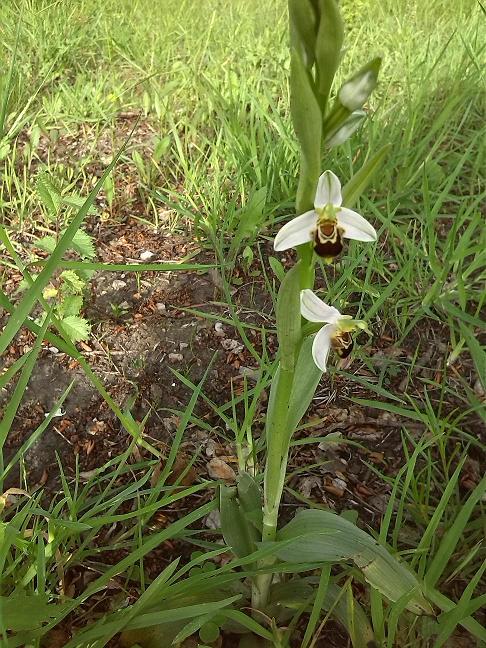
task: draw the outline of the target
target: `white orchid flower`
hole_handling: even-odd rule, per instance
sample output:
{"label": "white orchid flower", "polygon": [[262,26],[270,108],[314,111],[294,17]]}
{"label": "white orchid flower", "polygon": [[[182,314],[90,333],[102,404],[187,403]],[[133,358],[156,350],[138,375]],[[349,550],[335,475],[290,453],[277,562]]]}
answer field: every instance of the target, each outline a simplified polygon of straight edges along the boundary
{"label": "white orchid flower", "polygon": [[315,295],[311,289],[301,290],[301,313],[304,318],[311,322],[324,324],[314,337],[312,352],[314,361],[318,368],[326,373],[328,355],[332,348],[340,358],[346,358],[351,353],[354,344],[351,334],[355,330],[360,329],[369,332],[366,322],[362,320],[354,320],[351,316],[343,315],[334,307],[328,305]]}
{"label": "white orchid flower", "polygon": [[275,238],[274,245],[275,251],[281,251],[313,241],[316,253],[329,261],[338,255],[343,249],[343,238],[367,242],[377,240],[376,230],[364,217],[350,209],[342,206],[341,183],[335,174],[328,169],[319,178],[314,204],[314,209],[294,218],[282,227]]}

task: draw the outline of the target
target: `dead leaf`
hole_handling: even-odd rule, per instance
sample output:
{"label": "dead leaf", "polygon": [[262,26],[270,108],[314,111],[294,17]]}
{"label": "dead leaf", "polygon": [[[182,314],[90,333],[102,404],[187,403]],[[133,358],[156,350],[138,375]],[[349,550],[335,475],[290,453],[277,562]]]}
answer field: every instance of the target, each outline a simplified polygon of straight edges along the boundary
{"label": "dead leaf", "polygon": [[209,461],[207,465],[207,469],[209,476],[213,479],[217,480],[221,479],[227,481],[236,481],[236,474],[232,467],[231,467],[224,461],[216,457],[215,457]]}
{"label": "dead leaf", "polygon": [[[198,475],[193,465],[188,468],[191,459],[185,454],[181,454],[176,457],[169,475],[167,479],[167,484],[173,485],[177,482],[181,486],[187,487],[192,485],[196,482]],[[160,480],[160,476],[165,466],[165,460],[162,460],[154,469],[153,473],[150,480],[152,488],[156,486]]]}

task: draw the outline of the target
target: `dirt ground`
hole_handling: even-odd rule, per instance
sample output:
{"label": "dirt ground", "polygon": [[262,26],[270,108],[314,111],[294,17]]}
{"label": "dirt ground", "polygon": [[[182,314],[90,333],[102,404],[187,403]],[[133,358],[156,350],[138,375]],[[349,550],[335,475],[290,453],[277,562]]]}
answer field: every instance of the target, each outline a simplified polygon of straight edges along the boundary
{"label": "dirt ground", "polygon": [[[224,305],[217,271],[206,272],[145,272],[139,275],[102,272],[94,274],[85,301],[85,316],[94,324],[90,341],[77,345],[118,405],[123,406],[133,397],[132,415],[139,422],[149,413],[145,433],[147,439],[161,449],[169,447],[177,419],[170,410],[184,410],[192,392],[173,375],[176,369],[196,384],[212,364],[203,391],[218,406],[231,399],[231,389],[241,390],[244,377],[258,369],[232,326],[222,322],[231,315]],[[402,429],[418,440],[426,429],[420,422],[351,402],[353,398],[376,400],[375,394],[339,373],[333,378],[324,376],[305,420],[317,422],[297,437],[333,435],[333,443],[301,445],[292,452],[289,465],[289,491],[282,505],[286,516],[307,499],[335,510],[355,509],[362,522],[377,529],[388,500],[390,488],[369,466],[373,466],[392,477],[405,462],[402,440]],[[70,383],[74,384],[63,406],[62,415],[54,419],[41,438],[30,448],[25,459],[28,487],[44,486],[48,493],[58,492],[60,482],[57,453],[68,476],[74,476],[77,459],[83,475],[91,471],[128,448],[131,438],[73,359],[45,343],[4,450],[7,462],[38,425]],[[88,230],[96,237],[97,259],[109,263],[136,262],[143,252],[152,252],[151,261],[177,261],[194,252],[194,261],[211,264],[213,257],[190,237],[162,230],[158,233],[132,216],[140,204],[135,181],[128,178],[118,222],[89,219]],[[375,366],[387,366],[388,360],[412,360],[418,347],[420,356],[410,377],[406,365],[396,365],[387,387],[393,393],[419,394],[423,387],[420,378],[427,377],[439,383],[449,349],[447,329],[435,323],[424,323],[423,328],[411,334],[399,348],[395,343],[395,330],[386,325],[366,349]],[[212,409],[200,400],[196,413],[212,424],[216,432],[214,439],[191,424],[183,442],[188,454],[204,449],[195,465],[192,479],[207,478],[209,457],[224,457],[228,463],[235,459],[231,439]],[[262,279],[239,271],[240,285],[234,285],[233,298],[242,319],[253,326],[249,333],[251,341],[260,349],[260,325],[272,330],[271,306]],[[0,368],[7,368],[33,344],[34,336],[23,329],[4,356]],[[460,483],[465,492],[475,487],[479,477],[482,458],[473,446]],[[450,390],[464,378],[473,386],[476,380],[472,363],[463,358],[448,375]],[[462,429],[474,437],[485,435],[478,419],[473,413],[463,420]],[[12,299],[21,275],[4,269],[4,288]],[[356,360],[347,370],[358,377],[373,378],[364,364]],[[257,435],[264,429],[265,394],[254,430]],[[220,317],[222,321],[188,313],[184,308],[206,311]],[[440,386],[427,389],[431,403],[440,396]],[[65,141],[57,154],[69,157],[71,141]],[[268,351],[275,351],[276,339],[270,332],[266,339]],[[451,411],[462,404],[451,397],[445,408]],[[417,529],[411,526],[403,531],[416,541]],[[7,402],[9,390],[0,393],[0,406]],[[347,646],[345,638],[338,640],[334,629],[335,646]],[[9,486],[18,483],[19,473],[11,474]],[[153,561],[155,573],[161,562]],[[282,258],[289,266],[291,256]],[[150,138],[149,127],[143,132]],[[7,320],[3,313],[0,324]]]}

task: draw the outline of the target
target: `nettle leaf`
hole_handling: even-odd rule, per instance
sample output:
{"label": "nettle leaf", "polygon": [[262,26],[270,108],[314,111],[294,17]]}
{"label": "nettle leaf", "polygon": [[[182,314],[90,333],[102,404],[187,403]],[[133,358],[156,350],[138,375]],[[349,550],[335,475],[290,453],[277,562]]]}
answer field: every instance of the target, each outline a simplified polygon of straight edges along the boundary
{"label": "nettle leaf", "polygon": [[[93,240],[93,238],[83,230],[79,229],[75,234],[69,248],[76,251],[83,259],[91,260],[96,256],[96,252]],[[49,235],[42,238],[36,239],[35,244],[37,247],[51,254],[52,254],[58,242],[58,239],[51,235]],[[60,233],[63,235],[65,230]]]}
{"label": "nettle leaf", "polygon": [[49,253],[53,252],[56,246],[57,242],[56,237],[49,235],[35,240],[35,246]]}
{"label": "nettle leaf", "polygon": [[295,540],[275,550],[279,558],[289,562],[311,562],[315,561],[332,562],[352,560],[362,572],[367,582],[378,590],[391,601],[406,600],[406,607],[416,614],[433,614],[433,609],[425,598],[416,576],[394,556],[368,534],[340,516],[330,512],[318,510],[302,510],[278,534],[278,540],[288,541]]}
{"label": "nettle leaf", "polygon": [[[61,203],[67,206],[79,209],[84,203],[86,199],[81,196],[74,194],[67,194],[69,195],[61,196],[60,199]],[[90,215],[97,215],[97,210],[92,204],[89,208],[87,213]]]}
{"label": "nettle leaf", "polygon": [[62,280],[63,284],[61,288],[64,292],[71,292],[77,294],[81,293],[85,287],[85,281],[73,270],[64,270],[60,275],[60,279]]}
{"label": "nettle leaf", "polygon": [[86,259],[92,259],[96,256],[96,251],[94,245],[93,238],[83,230],[79,229],[75,234],[73,238],[72,243],[73,248],[77,251],[80,256]]}
{"label": "nettle leaf", "polygon": [[64,317],[70,316],[74,316],[78,315],[81,310],[83,304],[83,300],[82,296],[78,295],[69,295],[64,298],[62,302],[58,307],[58,312]]}
{"label": "nettle leaf", "polygon": [[88,321],[81,317],[74,315],[69,315],[61,320],[62,327],[71,340],[74,342],[85,340],[89,337],[91,327]]}
{"label": "nettle leaf", "polygon": [[37,178],[36,187],[37,193],[44,207],[46,208],[48,215],[54,218],[57,214],[61,203],[60,191],[54,183],[47,173],[43,173]]}

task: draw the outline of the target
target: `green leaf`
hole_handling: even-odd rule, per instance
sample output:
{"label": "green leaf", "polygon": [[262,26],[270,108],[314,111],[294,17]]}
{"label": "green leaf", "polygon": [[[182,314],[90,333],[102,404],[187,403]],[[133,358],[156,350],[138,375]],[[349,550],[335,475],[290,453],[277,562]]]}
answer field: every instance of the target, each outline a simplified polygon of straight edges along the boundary
{"label": "green leaf", "polygon": [[71,340],[73,342],[77,342],[81,340],[86,340],[89,336],[91,327],[88,321],[81,317],[74,315],[70,315],[61,319],[62,328]]}
{"label": "green leaf", "polygon": [[267,187],[265,186],[258,189],[254,192],[246,205],[238,211],[239,221],[237,235],[243,238],[257,233],[261,224],[267,197]]}
{"label": "green leaf", "polygon": [[237,486],[238,498],[241,509],[246,519],[259,533],[253,534],[255,542],[261,534],[263,521],[262,502],[262,494],[260,488],[255,479],[248,473],[244,472],[239,474]]}
{"label": "green leaf", "polygon": [[334,76],[340,61],[344,32],[343,23],[338,4],[335,0],[318,0],[320,15],[320,20],[316,44],[316,76],[317,88],[320,96],[323,113],[328,99]]}
{"label": "green leaf", "polygon": [[276,258],[272,256],[268,257],[269,264],[274,273],[281,283],[285,275],[285,270],[283,264]]}
{"label": "green leaf", "polygon": [[60,289],[66,292],[81,293],[84,289],[86,284],[85,283],[74,270],[65,270],[60,274],[60,278],[63,283]]}
{"label": "green leaf", "polygon": [[74,316],[78,315],[81,309],[83,304],[83,300],[82,296],[78,295],[67,295],[63,300],[57,308],[57,312],[63,317]]}
{"label": "green leaf", "polygon": [[0,617],[3,621],[0,625],[13,632],[31,630],[39,627],[44,623],[49,621],[60,613],[62,606],[48,604],[48,596],[37,594],[26,595],[22,594],[7,596],[0,596]]}
{"label": "green leaf", "polygon": [[314,63],[315,57],[315,47],[317,32],[317,16],[310,0],[289,0],[288,6],[290,25],[290,32],[292,47],[301,53],[302,59],[306,67],[311,68]]}
{"label": "green leaf", "polygon": [[312,348],[313,338],[308,336],[303,340],[300,350],[296,366],[295,373],[296,378],[293,383],[290,401],[288,419],[288,427],[290,436],[297,427],[300,421],[305,414],[314,396],[317,387],[322,376],[322,372],[316,365],[312,356]]}
{"label": "green leaf", "polygon": [[471,357],[475,365],[479,380],[484,388],[486,388],[486,353],[483,347],[469,327],[468,327],[461,321],[459,321],[461,332],[468,346]]}
{"label": "green leaf", "polygon": [[222,533],[226,544],[230,547],[235,555],[240,558],[250,555],[256,548],[253,538],[254,530],[246,519],[240,508],[237,498],[237,492],[236,488],[220,485],[219,507]]}
{"label": "green leaf", "polygon": [[317,184],[320,172],[322,127],[322,115],[318,100],[315,93],[314,82],[309,72],[305,66],[298,50],[293,49],[291,56],[291,70],[290,75],[291,97],[290,107],[294,129],[302,151],[302,168],[300,177],[296,203],[298,213],[302,213],[307,210],[312,208]]}
{"label": "green leaf", "polygon": [[375,638],[372,627],[364,610],[354,598],[351,588],[348,588],[348,596],[351,595],[352,606],[348,604],[348,599],[341,596],[342,588],[331,582],[326,591],[323,603],[323,609],[328,610],[333,609],[332,614],[346,629],[349,634],[352,641],[353,648],[369,648],[376,645],[374,642]]}
{"label": "green leaf", "polygon": [[279,558],[288,562],[311,561],[334,562],[352,560],[361,571],[368,582],[390,600],[395,601],[403,597],[408,597],[407,608],[416,614],[433,614],[433,609],[424,596],[415,575],[410,571],[369,535],[348,521],[333,513],[320,510],[305,510],[298,513],[278,534],[278,540],[296,540],[285,547],[276,550]]}
{"label": "green leaf", "polygon": [[342,191],[343,199],[343,204],[347,207],[352,207],[357,201],[368,186],[375,173],[378,171],[387,154],[390,152],[391,144],[386,144],[375,154],[365,162],[357,173],[347,182]]}
{"label": "green leaf", "polygon": [[281,284],[278,295],[276,310],[277,333],[279,345],[281,368],[284,370],[293,369],[296,361],[296,353],[300,341],[301,333],[300,294],[300,285],[299,262],[290,269],[285,276]]}
{"label": "green leaf", "polygon": [[199,636],[202,641],[207,644],[215,642],[219,638],[220,630],[217,624],[213,622],[207,622],[200,628],[199,632]]}
{"label": "green leaf", "polygon": [[55,218],[59,209],[61,202],[60,191],[49,177],[47,173],[43,173],[37,178],[36,187],[37,193],[43,205],[46,209],[50,217]]}
{"label": "green leaf", "polygon": [[163,156],[167,153],[170,147],[171,141],[171,136],[166,136],[163,138],[159,139],[154,148],[153,159],[156,163],[160,161]]}
{"label": "green leaf", "polygon": [[72,246],[78,253],[82,258],[90,260],[95,257],[96,253],[92,237],[83,230],[79,229],[75,234],[72,241]]}
{"label": "green leaf", "polygon": [[333,148],[342,144],[349,139],[360,126],[366,118],[366,112],[362,110],[356,110],[337,128],[334,131],[326,133],[325,140],[325,145],[329,148]]}

